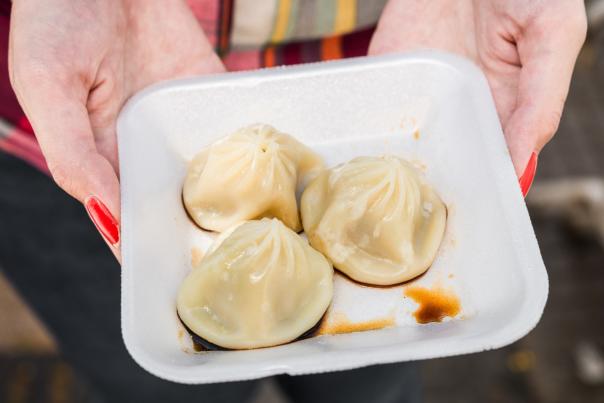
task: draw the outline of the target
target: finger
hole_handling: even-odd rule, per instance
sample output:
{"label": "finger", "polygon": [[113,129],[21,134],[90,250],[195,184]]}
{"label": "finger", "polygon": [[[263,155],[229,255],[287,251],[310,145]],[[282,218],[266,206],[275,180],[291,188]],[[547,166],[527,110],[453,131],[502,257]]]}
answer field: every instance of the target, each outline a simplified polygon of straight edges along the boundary
{"label": "finger", "polygon": [[[16,73],[15,83],[20,101],[31,123],[53,178],[61,188],[84,204],[95,224],[108,244],[113,247],[115,253],[119,247],[119,183],[117,175],[111,163],[97,151],[85,103],[87,91],[84,86],[77,82],[57,76],[22,74]],[[111,228],[111,219],[99,220],[99,215],[90,214],[89,203],[92,197],[103,205],[107,216],[113,218],[115,228]]]}
{"label": "finger", "polygon": [[[536,19],[525,31],[517,44],[522,66],[520,76],[516,106],[511,116],[505,125],[504,130],[510,153],[517,175],[522,176],[533,153],[538,154],[542,148],[551,138],[557,130],[568,91],[575,62],[585,37],[585,24],[584,15],[572,18],[565,14],[563,21],[540,20]],[[545,27],[557,26],[557,30],[545,29]]]}
{"label": "finger", "polygon": [[90,196],[84,200],[84,205],[91,220],[111,250],[119,261],[121,262],[120,246],[120,239],[119,224],[102,201],[95,196]]}

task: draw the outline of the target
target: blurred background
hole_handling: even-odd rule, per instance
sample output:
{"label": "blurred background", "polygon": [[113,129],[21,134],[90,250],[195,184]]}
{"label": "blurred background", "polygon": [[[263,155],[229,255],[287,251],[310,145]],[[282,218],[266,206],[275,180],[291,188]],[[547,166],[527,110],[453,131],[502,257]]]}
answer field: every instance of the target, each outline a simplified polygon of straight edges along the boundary
{"label": "blurred background", "polygon": [[[550,295],[543,317],[538,325],[529,335],[510,346],[499,350],[466,356],[425,361],[421,363],[423,396],[425,402],[599,402],[604,402],[604,1],[588,1],[589,19],[589,36],[579,58],[568,99],[558,134],[541,154],[535,183],[527,201],[537,236],[549,275]],[[94,393],[76,371],[63,361],[53,337],[3,276],[0,261],[0,402],[14,403],[47,402],[95,402]],[[255,402],[288,402],[270,381],[264,381]]]}

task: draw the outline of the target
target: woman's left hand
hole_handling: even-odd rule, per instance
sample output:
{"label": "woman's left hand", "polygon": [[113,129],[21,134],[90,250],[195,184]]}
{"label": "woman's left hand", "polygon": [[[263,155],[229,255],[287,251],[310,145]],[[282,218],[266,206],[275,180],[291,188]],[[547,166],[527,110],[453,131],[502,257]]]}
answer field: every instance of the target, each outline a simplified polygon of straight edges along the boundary
{"label": "woman's left hand", "polygon": [[552,138],[558,127],[576,59],[586,36],[586,18],[583,0],[390,0],[385,8],[370,46],[369,55],[404,51],[421,48],[436,48],[463,55],[471,59],[481,67],[489,82],[514,166],[521,183],[522,191],[526,194],[534,176],[537,156],[544,145]]}

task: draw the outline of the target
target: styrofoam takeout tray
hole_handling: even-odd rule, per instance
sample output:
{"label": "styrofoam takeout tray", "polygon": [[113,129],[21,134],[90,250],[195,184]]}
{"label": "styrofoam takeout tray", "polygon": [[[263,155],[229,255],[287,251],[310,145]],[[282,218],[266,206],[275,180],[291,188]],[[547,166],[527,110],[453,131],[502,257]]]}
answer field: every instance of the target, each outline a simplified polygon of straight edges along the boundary
{"label": "styrofoam takeout tray", "polygon": [[[350,60],[174,81],[148,88],[130,100],[118,119],[118,132],[122,201],[122,328],[125,345],[138,364],[159,377],[183,383],[205,383],[249,379],[283,373],[302,374],[349,369],[373,364],[414,360],[476,352],[504,346],[522,337],[537,324],[546,302],[548,285],[546,272],[514,171],[486,80],[478,68],[459,57],[438,52],[424,51],[404,55]],[[461,299],[462,313],[442,323],[417,324],[412,315],[416,304],[402,293],[409,284],[391,288],[371,288],[359,286],[338,276],[328,320],[345,317],[351,324],[387,318],[391,328],[335,335],[323,335],[277,347],[245,351],[188,352],[175,309],[176,293],[198,251],[207,248],[213,236],[197,229],[188,218],[181,204],[181,189],[188,161],[198,150],[238,128],[256,122],[268,123],[291,134],[320,153],[330,167],[358,155],[396,154],[416,162],[447,204],[449,214],[446,235],[433,267],[413,284],[450,289]]]}

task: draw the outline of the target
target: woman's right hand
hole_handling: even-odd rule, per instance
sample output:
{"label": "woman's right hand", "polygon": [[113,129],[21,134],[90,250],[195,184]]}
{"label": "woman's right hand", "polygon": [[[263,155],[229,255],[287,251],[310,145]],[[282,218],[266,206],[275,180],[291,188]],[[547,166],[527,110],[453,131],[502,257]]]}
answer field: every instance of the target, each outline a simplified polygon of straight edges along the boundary
{"label": "woman's right hand", "polygon": [[135,92],[159,80],[225,71],[223,66],[188,7],[184,1],[111,0],[93,1],[69,0],[14,0],[12,7],[9,58],[11,82],[19,101],[33,128],[54,179],[59,186],[84,204],[90,216],[108,244],[119,259],[119,223],[120,215],[119,172],[115,127],[117,115],[124,102]]}

